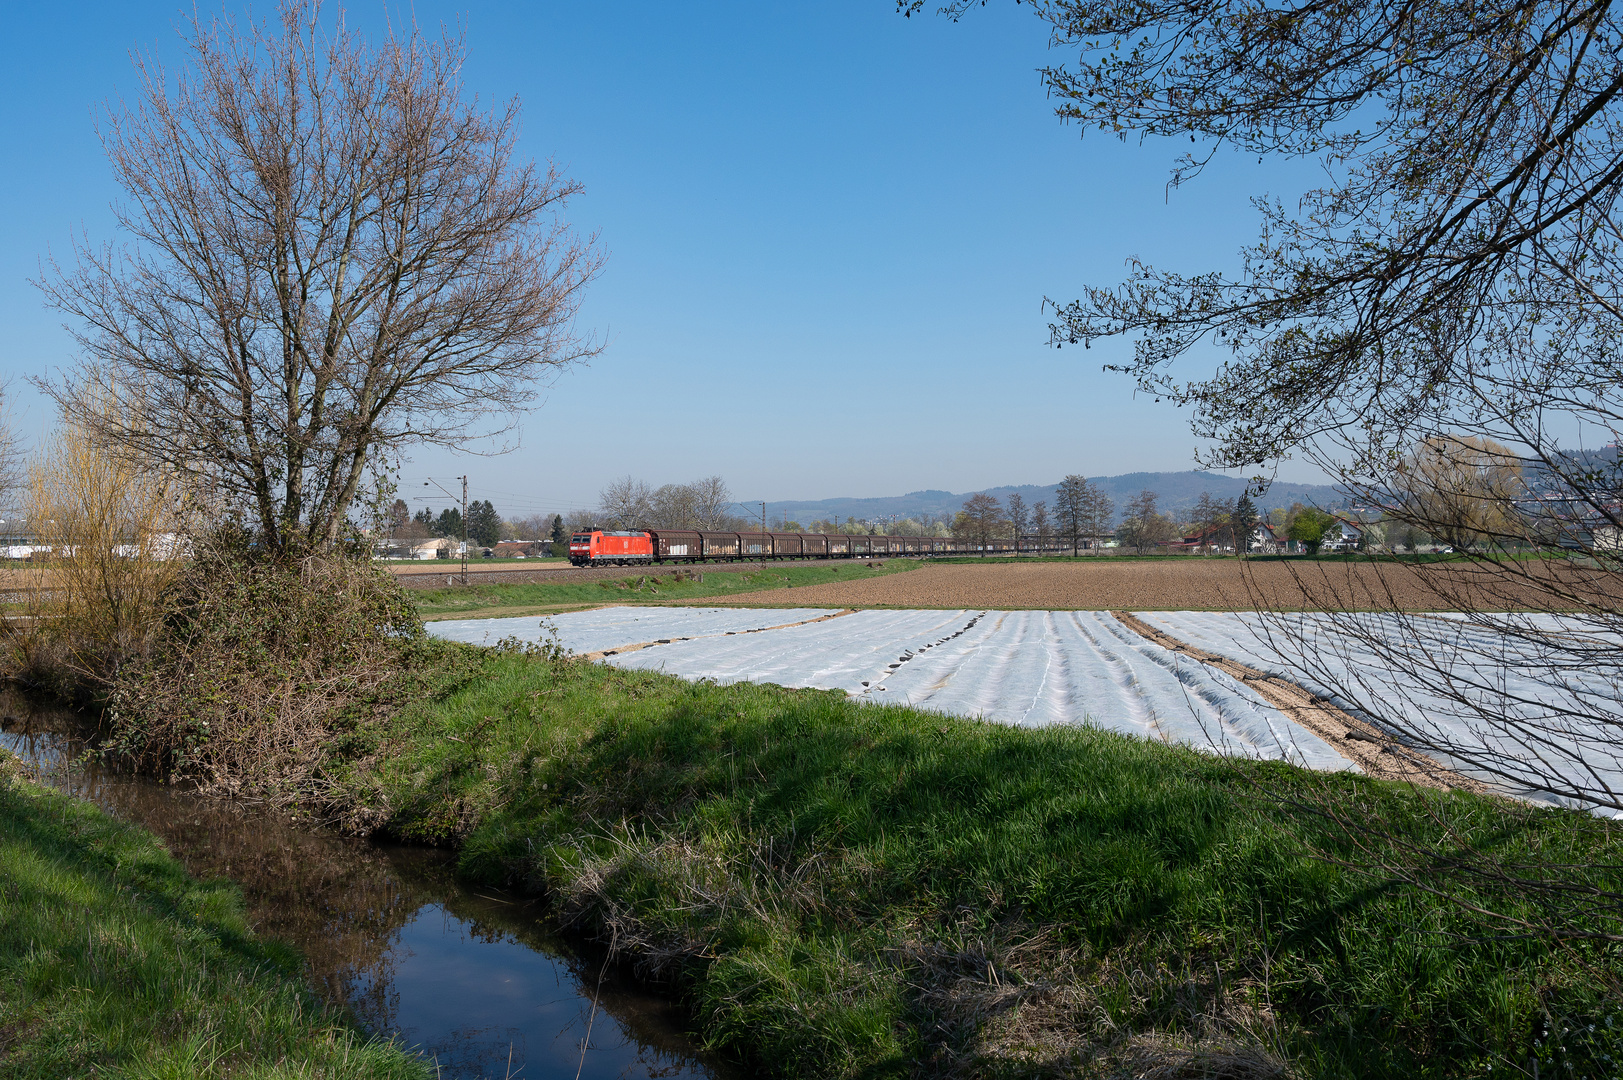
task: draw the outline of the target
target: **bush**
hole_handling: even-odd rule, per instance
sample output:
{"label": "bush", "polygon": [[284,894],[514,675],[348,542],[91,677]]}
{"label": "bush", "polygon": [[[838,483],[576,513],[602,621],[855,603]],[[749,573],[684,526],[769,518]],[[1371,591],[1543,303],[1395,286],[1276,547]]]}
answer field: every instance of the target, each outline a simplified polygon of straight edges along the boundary
{"label": "bush", "polygon": [[125,667],[115,679],[106,717],[109,752],[138,769],[191,780],[229,794],[251,791],[273,797],[309,794],[334,746],[349,731],[387,707],[391,694],[402,693],[432,648],[412,604],[392,578],[359,555],[339,552],[280,562],[262,557],[245,537],[218,537],[202,545],[180,581],[176,601],[149,655]]}
{"label": "bush", "polygon": [[[124,663],[149,651],[174,581],[188,509],[184,488],[173,474],[116,447],[102,444],[82,425],[68,424],[49,436],[29,468],[24,511],[43,548],[30,558],[30,567],[12,574],[14,617],[0,620],[0,667],[11,676],[81,702],[100,700]],[[90,395],[93,407],[110,412],[123,410],[127,404],[114,387],[102,387]]]}

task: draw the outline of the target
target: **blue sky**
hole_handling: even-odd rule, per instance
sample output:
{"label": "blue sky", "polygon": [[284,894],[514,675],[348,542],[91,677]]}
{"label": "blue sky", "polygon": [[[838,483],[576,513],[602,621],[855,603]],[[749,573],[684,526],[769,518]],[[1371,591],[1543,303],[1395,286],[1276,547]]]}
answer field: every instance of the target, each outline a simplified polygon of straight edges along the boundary
{"label": "blue sky", "polygon": [[[517,96],[523,104],[525,154],[558,162],[587,189],[568,212],[580,229],[598,233],[610,258],[579,316],[607,345],[592,365],[563,374],[523,426],[519,450],[491,458],[418,450],[402,472],[403,488],[468,472],[472,490],[511,514],[591,505],[605,481],[630,472],[656,484],[721,473],[740,499],[810,499],[1051,482],[1063,475],[1189,468],[1195,443],[1178,409],[1135,396],[1130,382],[1100,368],[1129,344],[1049,349],[1042,299],[1070,300],[1087,283],[1114,283],[1129,256],[1188,271],[1228,267],[1257,230],[1250,195],[1293,197],[1312,171],[1225,153],[1197,183],[1169,193],[1165,182],[1180,145],[1123,141],[1059,124],[1035,69],[1060,59],[1027,6],[989,5],[958,25],[937,17],[901,19],[890,0],[674,5],[463,2],[396,7],[427,27],[461,23],[467,38],[466,86],[485,100]],[[97,104],[133,87],[131,48],[175,55],[175,2],[14,6],[3,42],[4,225],[0,227],[0,364],[28,435],[50,424],[50,409],[20,381],[73,361],[72,343],[29,282],[47,250],[64,251],[81,228],[95,241],[116,240],[106,207],[118,196],[92,129]],[[349,21],[381,38],[385,7],[355,7]],[[1288,479],[1319,479],[1287,465]]]}

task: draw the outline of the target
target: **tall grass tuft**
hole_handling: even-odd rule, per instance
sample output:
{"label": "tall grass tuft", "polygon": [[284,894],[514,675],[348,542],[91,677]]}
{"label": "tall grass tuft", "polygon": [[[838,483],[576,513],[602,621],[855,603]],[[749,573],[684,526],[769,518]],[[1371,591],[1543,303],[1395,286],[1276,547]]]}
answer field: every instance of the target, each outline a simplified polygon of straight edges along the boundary
{"label": "tall grass tuft", "polygon": [[[0,623],[0,639],[10,672],[78,699],[100,695],[129,660],[146,653],[158,629],[184,548],[185,490],[178,477],[119,448],[103,444],[81,425],[65,424],[48,439],[27,468],[26,514],[43,550],[35,552],[29,568],[19,572],[19,609]],[[96,397],[98,409],[121,408],[119,396],[111,387]]]}

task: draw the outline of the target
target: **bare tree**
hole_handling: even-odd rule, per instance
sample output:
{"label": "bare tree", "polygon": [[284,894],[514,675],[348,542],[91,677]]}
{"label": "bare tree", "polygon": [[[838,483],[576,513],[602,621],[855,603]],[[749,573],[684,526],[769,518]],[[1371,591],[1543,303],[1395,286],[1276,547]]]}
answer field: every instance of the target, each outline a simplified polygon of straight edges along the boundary
{"label": "bare tree", "polygon": [[[537,379],[595,351],[572,327],[580,292],[601,265],[595,246],[574,234],[559,214],[578,184],[516,158],[517,101],[483,111],[466,100],[459,75],[464,53],[459,39],[424,40],[416,30],[372,48],[338,16],[324,21],[316,3],[286,0],[275,23],[240,32],[231,24],[193,19],[183,37],[190,64],[173,84],[154,59],[137,59],[140,97],[110,107],[101,140],[127,200],[115,210],[119,225],[136,243],[128,250],[77,244],[72,267],[50,263],[41,286],[52,303],[75,319],[86,368],[47,387],[74,423],[92,426],[94,435],[203,480],[250,515],[270,551],[285,552],[332,543],[369,478],[414,444],[456,445],[503,430],[536,393]],[[104,416],[85,403],[87,385],[128,387],[127,407]]]}
{"label": "bare tree", "polygon": [[650,507],[648,526],[656,528],[696,528],[698,517],[695,504],[695,489],[690,485],[666,484],[654,491],[650,497]]}
{"label": "bare tree", "polygon": [[1057,488],[1055,510],[1062,534],[1069,536],[1073,556],[1078,555],[1080,550],[1080,538],[1088,532],[1090,520],[1090,498],[1091,486],[1084,477],[1074,474],[1065,476]]}
{"label": "bare tree", "polygon": [[1232,537],[1234,526],[1233,520],[1234,508],[1233,504],[1203,491],[1198,498],[1192,513],[1192,522],[1199,534],[1199,544],[1209,553],[1214,543],[1221,543],[1225,538]]}
{"label": "bare tree", "polygon": [[1007,517],[1011,525],[1015,541],[1015,548],[1017,555],[1020,550],[1020,537],[1027,529],[1029,522],[1029,511],[1022,496],[1017,492],[1012,492],[1005,501]]}
{"label": "bare tree", "polygon": [[601,491],[599,502],[602,523],[613,529],[636,529],[644,527],[652,512],[652,491],[646,482],[628,475],[611,483]]}
{"label": "bare tree", "polygon": [[1114,502],[1102,489],[1090,482],[1084,482],[1082,508],[1082,518],[1084,529],[1097,550],[1097,543],[1100,538],[1111,534],[1115,510]]}
{"label": "bare tree", "polygon": [[508,519],[504,524],[504,539],[523,541],[539,541],[548,539],[555,515],[533,513],[520,518]]}
{"label": "bare tree", "polygon": [[1052,526],[1050,521],[1047,502],[1040,500],[1033,504],[1031,512],[1033,528],[1038,538],[1039,552],[1046,552],[1052,533]]}
{"label": "bare tree", "polygon": [[962,513],[970,536],[982,547],[986,546],[993,537],[1003,519],[1003,507],[995,497],[985,493],[976,493],[963,503]]}
{"label": "bare tree", "polygon": [[0,513],[13,512],[18,509],[17,505],[20,485],[23,478],[23,457],[20,442],[16,435],[9,406],[7,385],[0,382]]}
{"label": "bare tree", "polygon": [[1127,502],[1123,509],[1123,519],[1117,533],[1123,543],[1131,545],[1140,554],[1171,538],[1174,530],[1172,520],[1158,511],[1158,496],[1156,492],[1146,489]]}
{"label": "bare tree", "polygon": [[730,508],[733,503],[731,490],[720,476],[714,475],[693,482],[690,486],[695,527],[705,530],[722,529],[731,517]]}

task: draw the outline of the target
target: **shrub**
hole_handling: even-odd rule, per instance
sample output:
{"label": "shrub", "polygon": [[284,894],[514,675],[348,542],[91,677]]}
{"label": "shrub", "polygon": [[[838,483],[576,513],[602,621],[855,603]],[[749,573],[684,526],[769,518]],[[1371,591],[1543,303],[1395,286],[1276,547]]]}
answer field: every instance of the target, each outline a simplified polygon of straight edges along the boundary
{"label": "shrub", "polygon": [[337,740],[386,706],[391,692],[401,692],[431,648],[412,604],[392,578],[357,553],[336,552],[283,561],[264,558],[245,535],[219,535],[200,545],[180,581],[174,606],[148,656],[126,666],[115,680],[106,717],[109,752],[138,769],[188,779],[223,792],[293,797],[310,792]]}
{"label": "shrub", "polygon": [[[80,701],[100,698],[126,661],[149,650],[178,570],[189,506],[188,491],[177,476],[136,455],[98,441],[84,425],[66,424],[48,438],[29,468],[24,512],[40,544],[28,570],[15,573],[17,617],[0,620],[0,641],[6,673]],[[111,413],[127,407],[115,386],[93,393],[92,406]]]}

